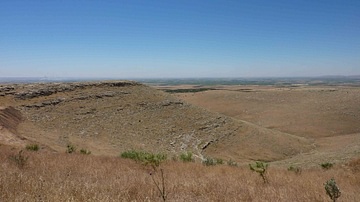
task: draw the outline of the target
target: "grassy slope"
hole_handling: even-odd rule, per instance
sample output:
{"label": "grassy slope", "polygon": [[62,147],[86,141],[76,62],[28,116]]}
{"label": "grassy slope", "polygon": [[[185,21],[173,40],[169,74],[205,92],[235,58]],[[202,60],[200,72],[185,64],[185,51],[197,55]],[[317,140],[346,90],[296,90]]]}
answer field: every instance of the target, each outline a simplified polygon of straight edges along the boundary
{"label": "grassy slope", "polygon": [[[150,167],[146,167],[129,160],[125,160],[118,157],[104,157],[88,155],[57,153],[52,153],[43,151],[35,152],[24,152],[24,155],[29,157],[26,165],[23,169],[19,169],[9,156],[17,154],[18,150],[2,145],[0,156],[0,201],[160,201],[160,196],[150,174],[159,182],[159,172],[154,172]],[[285,169],[270,166],[268,174],[270,184],[264,184],[259,176],[245,167],[231,167],[224,165],[206,167],[198,163],[183,163],[170,161],[161,165],[165,175],[165,184],[168,201],[330,201],[324,190],[323,183],[334,176],[342,193],[339,201],[357,201],[360,196],[360,174],[358,169],[360,165],[360,160],[356,160],[349,166],[338,167],[325,171],[320,168],[304,170],[298,175]]]}

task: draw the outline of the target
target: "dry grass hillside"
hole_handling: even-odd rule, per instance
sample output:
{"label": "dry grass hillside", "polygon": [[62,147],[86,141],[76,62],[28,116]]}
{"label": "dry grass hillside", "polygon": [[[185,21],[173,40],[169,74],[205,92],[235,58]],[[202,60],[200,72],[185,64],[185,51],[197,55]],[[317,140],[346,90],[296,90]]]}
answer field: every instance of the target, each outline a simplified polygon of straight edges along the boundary
{"label": "dry grass hillside", "polygon": [[169,161],[164,163],[155,172],[152,168],[118,157],[110,157],[76,154],[54,153],[44,151],[34,152],[23,152],[23,156],[28,157],[27,163],[20,169],[17,165],[9,156],[16,155],[19,150],[0,145],[1,152],[0,157],[0,197],[1,201],[117,201],[163,201],[154,181],[158,183],[162,191],[162,181],[160,169],[163,169],[166,201],[262,201],[292,201],[296,202],[311,201],[318,202],[331,201],[324,190],[324,183],[334,177],[341,192],[338,202],[359,202],[360,178],[360,160],[355,160],[341,167],[337,166],[328,170],[322,170],[321,168],[307,169],[297,173],[281,168],[270,166],[267,174],[269,183],[265,184],[257,173],[253,172],[247,167],[237,167],[224,165],[210,166],[204,166],[198,163],[186,163]]}
{"label": "dry grass hillside", "polygon": [[[289,159],[284,160],[276,163],[281,164],[317,165],[323,162],[345,162],[352,158],[360,156],[360,88],[356,86],[265,86],[242,86],[235,85],[233,86],[202,86],[201,88],[209,88],[214,90],[203,91],[195,93],[181,93],[173,94],[189,103],[233,118],[239,120],[244,120],[250,122],[255,125],[269,129],[272,131],[279,131],[299,137],[303,137],[314,142],[314,149],[309,152],[304,152]],[[182,89],[199,89],[199,86],[165,86],[156,88],[169,90]],[[220,148],[227,147],[226,143]]]}
{"label": "dry grass hillside", "polygon": [[[12,84],[0,84],[0,201],[162,201],[234,201],[330,201],[323,184],[334,177],[341,193],[338,201],[359,201],[360,179],[360,158],[359,101],[360,89],[347,87],[298,87],[276,88],[272,86],[217,86],[215,90],[187,93],[171,94],[133,81],[104,81],[100,82]],[[167,154],[167,158],[156,167],[157,157],[134,161],[119,157],[119,153],[132,150]],[[248,164],[258,160],[270,162],[264,174],[265,184],[260,174],[249,169]],[[204,160],[203,164],[196,162],[184,162],[183,153],[191,151],[197,161]],[[67,153],[69,144],[77,147],[77,152]],[[186,88],[195,89],[199,87],[187,86]],[[179,86],[165,88],[175,89]]]}
{"label": "dry grass hillside", "polygon": [[285,133],[271,130],[249,123],[237,120],[218,113],[208,111],[202,108],[191,105],[169,94],[135,82],[125,81],[111,81],[107,82],[27,84],[3,85],[0,100],[2,104],[0,113],[2,129],[1,136],[5,143],[24,145],[24,140],[37,143],[51,150],[64,152],[69,144],[89,150],[96,155],[117,155],[126,150],[132,149],[166,153],[171,156],[187,151],[191,151],[200,159],[207,155],[213,158],[231,159],[240,162],[247,162],[253,160],[273,161],[286,159],[297,154],[310,151],[313,147],[312,141]]}
{"label": "dry grass hillside", "polygon": [[[247,121],[266,128],[273,129],[303,137],[311,138],[326,137],[351,134],[360,133],[360,87],[332,86],[302,86],[294,87],[290,86],[286,87],[266,86],[219,86],[212,90],[196,93],[181,93],[175,94],[180,98],[192,104],[203,107],[211,111],[217,112],[238,119]],[[178,85],[172,88],[180,88]],[[187,88],[193,88],[188,85]]]}

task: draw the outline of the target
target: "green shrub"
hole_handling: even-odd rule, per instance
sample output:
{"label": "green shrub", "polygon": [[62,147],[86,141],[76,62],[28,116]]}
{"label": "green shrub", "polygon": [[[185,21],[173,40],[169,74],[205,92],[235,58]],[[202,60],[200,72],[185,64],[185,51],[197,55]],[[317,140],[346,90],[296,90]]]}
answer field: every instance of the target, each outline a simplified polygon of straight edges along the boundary
{"label": "green shrub", "polygon": [[268,181],[266,173],[267,173],[268,164],[264,162],[258,161],[257,161],[253,164],[249,164],[250,170],[257,172],[262,178],[264,182],[265,183],[269,182]]}
{"label": "green shrub", "polygon": [[87,155],[91,154],[91,151],[90,151],[86,149],[80,149],[80,153],[83,154]]}
{"label": "green shrub", "polygon": [[70,144],[68,144],[67,147],[67,151],[66,152],[70,154],[73,153],[77,152],[76,151],[76,147],[74,145]]}
{"label": "green shrub", "polygon": [[216,160],[212,158],[208,157],[207,157],[202,161],[203,165],[207,166],[211,166],[216,165]]}
{"label": "green shrub", "polygon": [[187,153],[182,153],[180,156],[180,160],[184,162],[193,162],[194,161],[193,156],[191,152],[185,152]]}
{"label": "green shrub", "polygon": [[203,165],[207,166],[211,166],[219,164],[223,164],[224,162],[222,159],[218,158],[214,159],[214,158],[207,157],[202,161]]}
{"label": "green shrub", "polygon": [[321,166],[322,168],[327,170],[328,169],[332,168],[334,164],[329,162],[325,162],[327,163],[322,163]]}
{"label": "green shrub", "polygon": [[333,202],[335,202],[341,195],[340,189],[338,187],[336,183],[335,178],[334,180],[333,178],[329,180],[324,184],[327,195],[330,197]]}
{"label": "green shrub", "polygon": [[39,146],[36,144],[28,144],[30,145],[26,145],[26,150],[33,151],[38,151],[39,150]]}
{"label": "green shrub", "polygon": [[18,154],[9,156],[9,159],[13,161],[18,167],[19,168],[21,169],[25,167],[26,163],[27,163],[28,157],[27,157],[22,154],[23,150],[20,150]]}
{"label": "green shrub", "polygon": [[126,158],[134,160],[138,162],[140,162],[146,165],[151,164],[149,165],[155,166],[159,166],[161,162],[166,160],[167,158],[166,154],[160,154],[162,153],[155,154],[147,152],[141,151],[131,150],[123,152],[120,156],[123,158]]}
{"label": "green shrub", "polygon": [[215,159],[216,163],[217,164],[221,165],[225,163],[224,162],[223,159],[217,158]]}
{"label": "green shrub", "polygon": [[131,159],[134,160],[138,161],[140,159],[139,154],[140,156],[140,152],[133,150],[128,150],[130,151],[126,151],[120,154],[122,155],[119,155],[123,158]]}
{"label": "green shrub", "polygon": [[146,166],[148,164],[154,166],[159,166],[161,162],[165,161],[167,158],[168,157],[164,154],[160,154],[160,153],[158,154],[146,153],[144,159],[144,161],[143,161]]}
{"label": "green shrub", "polygon": [[227,165],[232,166],[238,166],[236,162],[231,159],[228,161],[227,160]]}

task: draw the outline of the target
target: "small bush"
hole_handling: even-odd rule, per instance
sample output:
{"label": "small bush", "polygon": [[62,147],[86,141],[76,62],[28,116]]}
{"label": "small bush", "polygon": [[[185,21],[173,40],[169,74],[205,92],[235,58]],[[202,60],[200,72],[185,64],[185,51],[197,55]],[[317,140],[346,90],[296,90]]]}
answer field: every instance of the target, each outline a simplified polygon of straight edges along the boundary
{"label": "small bush", "polygon": [[264,162],[258,161],[256,161],[255,164],[249,164],[250,170],[257,172],[262,178],[264,182],[264,183],[268,183],[267,174],[266,176],[268,165],[268,164]]}
{"label": "small bush", "polygon": [[217,164],[221,165],[224,164],[224,160],[219,158],[217,158],[215,159],[216,163]]}
{"label": "small bush", "polygon": [[122,155],[119,155],[123,158],[125,158],[135,160],[137,161],[140,160],[140,152],[133,150],[128,150],[130,151],[126,151],[120,154]]}
{"label": "small bush", "polygon": [[227,160],[227,165],[232,166],[238,166],[238,164],[234,161],[231,159],[228,161]]}
{"label": "small bush", "polygon": [[333,202],[335,202],[341,195],[340,189],[338,187],[336,183],[335,178],[334,180],[333,178],[329,180],[324,184],[327,195],[330,197]]}
{"label": "small bush", "polygon": [[28,157],[27,157],[22,154],[23,150],[20,150],[18,154],[14,155],[12,155],[8,158],[11,160],[21,169],[25,167],[26,163],[27,163]]}
{"label": "small bush", "polygon": [[166,160],[167,158],[168,157],[164,154],[160,154],[160,153],[158,154],[146,153],[144,159],[144,161],[143,161],[145,165],[150,164],[152,166],[156,166],[156,167],[160,165],[160,163]]}
{"label": "small bush", "polygon": [[126,158],[134,160],[138,162],[140,162],[146,165],[151,164],[149,165],[155,166],[159,166],[161,162],[167,159],[167,156],[164,154],[159,154],[161,153],[156,154],[140,151],[132,150],[131,150],[123,152],[120,156],[123,158]]}
{"label": "small bush", "polygon": [[182,153],[180,156],[180,160],[184,162],[193,162],[194,161],[193,156],[191,152],[185,152],[187,153]]}
{"label": "small bush", "polygon": [[70,154],[73,153],[77,152],[76,151],[76,147],[74,145],[70,144],[68,144],[67,147],[67,151],[66,152]]}
{"label": "small bush", "polygon": [[39,146],[36,144],[28,144],[30,145],[26,145],[26,150],[33,151],[38,151],[39,150]]}
{"label": "small bush", "polygon": [[297,174],[301,174],[302,170],[300,167],[295,166],[291,165],[288,169],[288,171],[295,172]]}
{"label": "small bush", "polygon": [[212,166],[217,164],[215,159],[208,157],[207,157],[202,161],[203,165],[208,166]]}
{"label": "small bush", "polygon": [[82,154],[88,155],[91,154],[91,151],[90,151],[86,149],[81,149],[80,152]]}
{"label": "small bush", "polygon": [[327,170],[333,167],[334,164],[329,162],[325,162],[327,163],[322,163],[321,166],[322,168]]}
{"label": "small bush", "polygon": [[202,161],[203,165],[207,166],[211,166],[219,164],[223,164],[224,162],[222,159],[218,158],[214,159],[209,157],[207,157]]}

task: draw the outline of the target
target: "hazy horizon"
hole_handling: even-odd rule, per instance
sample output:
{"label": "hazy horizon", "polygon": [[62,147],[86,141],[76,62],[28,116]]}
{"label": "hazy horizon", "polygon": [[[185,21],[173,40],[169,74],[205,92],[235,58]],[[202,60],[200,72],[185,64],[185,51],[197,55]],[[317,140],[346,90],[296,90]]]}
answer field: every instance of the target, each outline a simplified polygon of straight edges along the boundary
{"label": "hazy horizon", "polygon": [[0,77],[78,78],[135,78],[139,79],[152,78],[261,78],[298,77],[345,76],[360,75],[360,2],[355,0],[342,2],[336,1],[315,2],[311,1],[273,1],[257,0],[248,2],[244,1],[114,1],[107,2],[83,1],[27,1],[8,1],[0,3]]}

